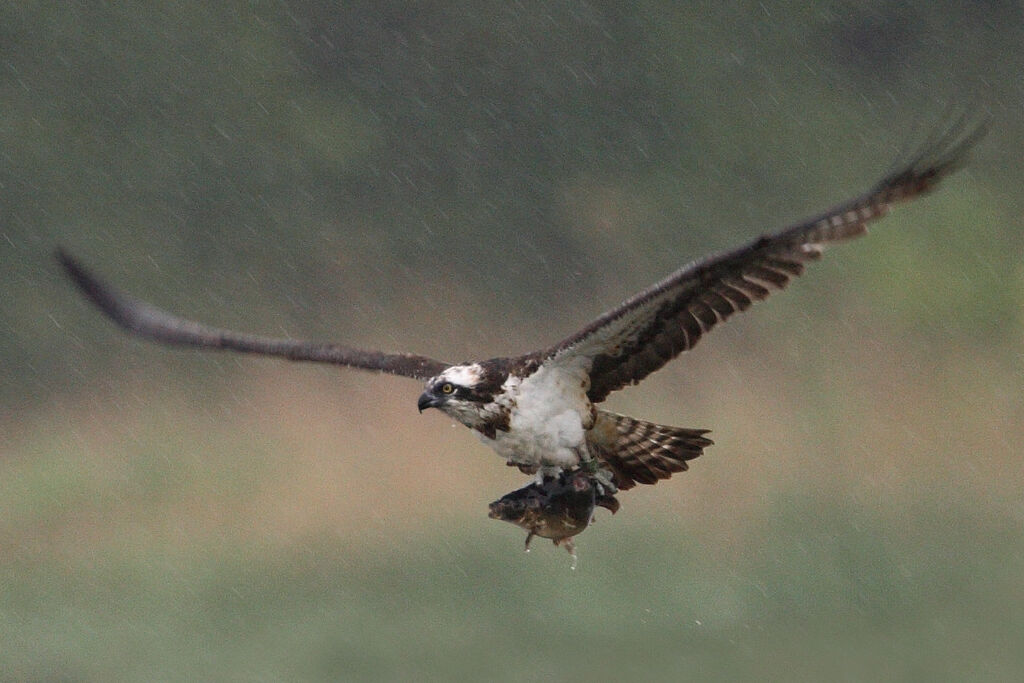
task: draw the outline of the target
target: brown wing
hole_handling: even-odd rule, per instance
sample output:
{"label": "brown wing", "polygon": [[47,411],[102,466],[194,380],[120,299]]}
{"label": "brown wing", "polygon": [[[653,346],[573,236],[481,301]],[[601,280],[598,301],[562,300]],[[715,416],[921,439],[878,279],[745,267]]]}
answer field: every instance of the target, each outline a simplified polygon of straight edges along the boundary
{"label": "brown wing", "polygon": [[700,456],[704,448],[713,445],[713,441],[705,436],[710,431],[703,429],[691,429],[655,424],[598,409],[593,428],[587,432],[588,450],[612,472],[615,484],[621,491],[633,488],[636,483],[654,484],[688,468],[688,461]]}
{"label": "brown wing", "polygon": [[167,344],[227,350],[282,357],[292,360],[328,363],[425,380],[442,372],[449,364],[421,356],[408,354],[392,354],[356,349],[335,344],[266,337],[210,327],[197,322],[178,317],[115,289],[98,279],[65,251],[59,249],[56,255],[67,274],[84,295],[116,323],[129,332],[138,336]]}
{"label": "brown wing", "polygon": [[968,127],[963,117],[934,138],[904,166],[881,181],[873,189],[826,212],[773,235],[766,235],[739,249],[705,258],[686,266],[593,321],[590,325],[539,355],[553,362],[576,366],[589,364],[591,385],[587,394],[592,402],[602,401],[610,392],[638,382],[693,345],[714,326],[787,285],[791,279],[802,274],[805,262],[819,258],[825,245],[865,234],[867,223],[885,215],[892,204],[918,197],[932,190],[942,178],[959,167],[969,149],[984,135],[985,124]]}

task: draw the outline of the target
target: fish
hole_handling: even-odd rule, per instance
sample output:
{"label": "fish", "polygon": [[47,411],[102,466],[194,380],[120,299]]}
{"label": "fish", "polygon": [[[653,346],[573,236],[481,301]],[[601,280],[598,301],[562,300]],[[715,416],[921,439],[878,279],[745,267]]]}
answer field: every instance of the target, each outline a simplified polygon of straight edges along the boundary
{"label": "fish", "polygon": [[573,569],[577,559],[574,537],[586,529],[592,521],[596,507],[604,507],[614,514],[619,508],[619,503],[615,496],[610,494],[595,474],[584,467],[563,471],[556,476],[548,476],[527,486],[508,493],[489,505],[489,517],[511,523],[528,531],[524,549],[529,552],[532,539],[536,536],[552,540],[554,546],[564,546],[573,559]]}

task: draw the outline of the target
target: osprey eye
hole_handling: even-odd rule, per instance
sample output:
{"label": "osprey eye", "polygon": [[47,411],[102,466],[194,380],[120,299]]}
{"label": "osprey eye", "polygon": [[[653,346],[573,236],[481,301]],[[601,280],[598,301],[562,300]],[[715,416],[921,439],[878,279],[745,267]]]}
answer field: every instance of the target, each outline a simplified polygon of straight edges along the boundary
{"label": "osprey eye", "polygon": [[451,383],[444,383],[441,387],[441,392],[444,394],[451,394],[455,392],[455,386]]}

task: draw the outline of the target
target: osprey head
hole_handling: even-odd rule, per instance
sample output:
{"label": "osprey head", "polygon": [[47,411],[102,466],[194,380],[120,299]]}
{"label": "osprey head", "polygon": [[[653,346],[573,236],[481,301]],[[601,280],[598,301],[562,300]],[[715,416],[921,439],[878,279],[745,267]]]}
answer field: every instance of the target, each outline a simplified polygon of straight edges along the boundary
{"label": "osprey head", "polygon": [[495,392],[500,385],[496,386],[488,380],[488,373],[479,362],[448,367],[443,372],[427,381],[424,391],[419,398],[418,405],[420,412],[428,408],[436,408],[468,426],[473,427],[479,424],[485,417],[483,407],[493,401]]}

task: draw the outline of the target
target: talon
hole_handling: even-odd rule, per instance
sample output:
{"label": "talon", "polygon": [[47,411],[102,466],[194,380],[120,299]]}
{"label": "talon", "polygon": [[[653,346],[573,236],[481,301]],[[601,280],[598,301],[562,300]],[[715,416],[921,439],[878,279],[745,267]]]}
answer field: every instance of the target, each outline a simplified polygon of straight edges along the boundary
{"label": "talon", "polygon": [[598,496],[611,496],[618,492],[618,487],[614,484],[613,473],[602,467],[596,470],[593,474],[594,480],[598,489]]}

